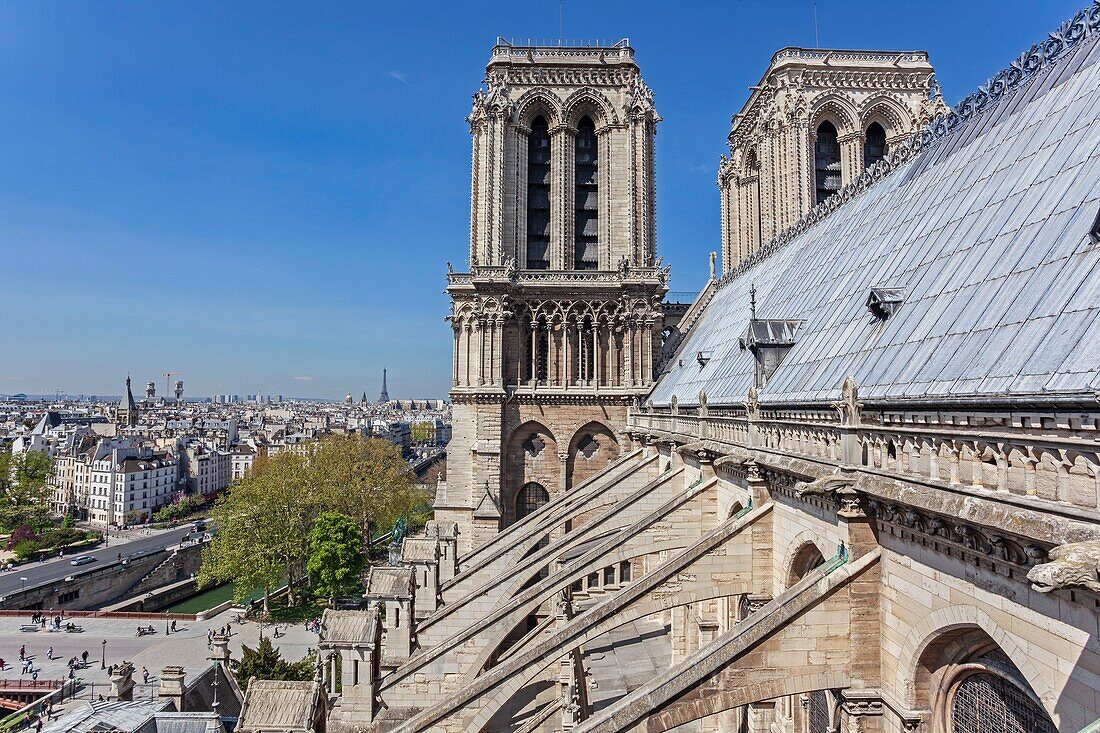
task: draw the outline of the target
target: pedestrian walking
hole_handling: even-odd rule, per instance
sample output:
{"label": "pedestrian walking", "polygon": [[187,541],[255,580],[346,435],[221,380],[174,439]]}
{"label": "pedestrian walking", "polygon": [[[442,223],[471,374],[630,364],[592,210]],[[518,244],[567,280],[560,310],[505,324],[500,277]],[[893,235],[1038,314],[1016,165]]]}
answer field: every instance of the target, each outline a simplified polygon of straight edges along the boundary
{"label": "pedestrian walking", "polygon": [[38,672],[39,671],[35,670],[32,673],[32,681],[37,681],[38,677]]}
{"label": "pedestrian walking", "polygon": [[83,650],[81,657],[84,664],[86,665],[89,654],[89,653],[86,649],[84,652]]}
{"label": "pedestrian walking", "polygon": [[146,667],[143,666],[141,672],[142,670],[142,676],[144,685],[149,683],[149,673]]}
{"label": "pedestrian walking", "polygon": [[20,661],[25,660],[26,656],[26,648],[24,644],[20,648],[19,653]]}
{"label": "pedestrian walking", "polygon": [[52,646],[48,648],[47,653],[47,659],[51,661],[53,660],[54,649]]}

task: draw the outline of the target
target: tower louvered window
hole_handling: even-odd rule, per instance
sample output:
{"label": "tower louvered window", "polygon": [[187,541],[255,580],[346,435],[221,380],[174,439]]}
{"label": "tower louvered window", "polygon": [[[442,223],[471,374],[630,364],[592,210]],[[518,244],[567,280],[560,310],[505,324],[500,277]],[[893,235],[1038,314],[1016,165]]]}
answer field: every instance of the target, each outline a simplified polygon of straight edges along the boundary
{"label": "tower louvered window", "polygon": [[551,145],[547,122],[541,115],[533,122],[528,142],[527,221],[526,267],[530,269],[548,269],[550,265],[550,177]]}
{"label": "tower louvered window", "polygon": [[575,142],[575,219],[574,242],[574,268],[580,270],[594,270],[598,268],[598,156],[597,138],[594,125],[590,118],[584,117],[579,124]]}
{"label": "tower louvered window", "polygon": [[838,191],[841,186],[840,150],[838,140],[838,134],[834,125],[828,121],[824,121],[818,128],[814,147],[815,157],[816,192],[815,203],[821,203]]}
{"label": "tower louvered window", "polygon": [[879,123],[875,122],[866,129],[864,144],[864,166],[868,168],[875,164],[885,156],[886,148],[886,135],[885,131]]}
{"label": "tower louvered window", "polygon": [[529,326],[527,342],[526,355],[523,372],[523,380],[528,381],[546,382],[547,378],[549,355],[549,332],[545,324],[539,321],[532,321]]}

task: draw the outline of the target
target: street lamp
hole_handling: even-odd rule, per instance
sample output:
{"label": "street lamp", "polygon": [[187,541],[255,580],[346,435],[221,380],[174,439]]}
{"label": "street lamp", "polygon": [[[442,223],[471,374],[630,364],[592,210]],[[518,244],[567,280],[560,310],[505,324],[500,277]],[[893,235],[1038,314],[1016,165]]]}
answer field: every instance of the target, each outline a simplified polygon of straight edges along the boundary
{"label": "street lamp", "polygon": [[166,636],[170,635],[169,624],[169,613],[167,610],[165,613],[166,635]]}
{"label": "street lamp", "polygon": [[105,650],[107,642],[105,638],[101,643],[101,669],[106,669],[105,658]]}

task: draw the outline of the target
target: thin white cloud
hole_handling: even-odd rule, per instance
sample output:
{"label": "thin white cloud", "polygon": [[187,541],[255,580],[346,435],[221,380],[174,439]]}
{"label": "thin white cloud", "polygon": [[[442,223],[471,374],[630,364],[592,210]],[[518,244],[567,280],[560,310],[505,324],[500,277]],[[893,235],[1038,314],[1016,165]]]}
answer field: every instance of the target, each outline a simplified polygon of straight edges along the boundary
{"label": "thin white cloud", "polygon": [[292,378],[296,381],[309,382],[315,381],[315,377],[311,376],[296,376]]}
{"label": "thin white cloud", "polygon": [[386,75],[391,78],[396,80],[406,86],[411,86],[406,73],[401,71],[396,70],[388,71]]}

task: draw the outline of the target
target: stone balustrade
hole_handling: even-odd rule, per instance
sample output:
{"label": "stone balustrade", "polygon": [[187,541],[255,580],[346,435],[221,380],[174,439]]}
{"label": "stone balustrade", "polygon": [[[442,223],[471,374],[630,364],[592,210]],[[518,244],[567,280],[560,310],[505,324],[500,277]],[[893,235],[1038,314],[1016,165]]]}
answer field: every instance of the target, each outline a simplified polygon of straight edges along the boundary
{"label": "stone balustrade", "polygon": [[[707,440],[740,448],[763,449],[820,462],[852,465],[880,471],[901,478],[911,478],[1005,494],[1029,496],[1095,510],[1100,504],[1100,408],[1022,412],[1018,410],[997,411],[979,404],[936,412],[861,405],[855,420],[842,422],[840,411],[818,405],[754,410],[752,417],[746,409],[693,408],[689,414],[675,407],[630,412],[628,432],[662,434],[690,441]],[[846,440],[852,455],[844,456]]]}

